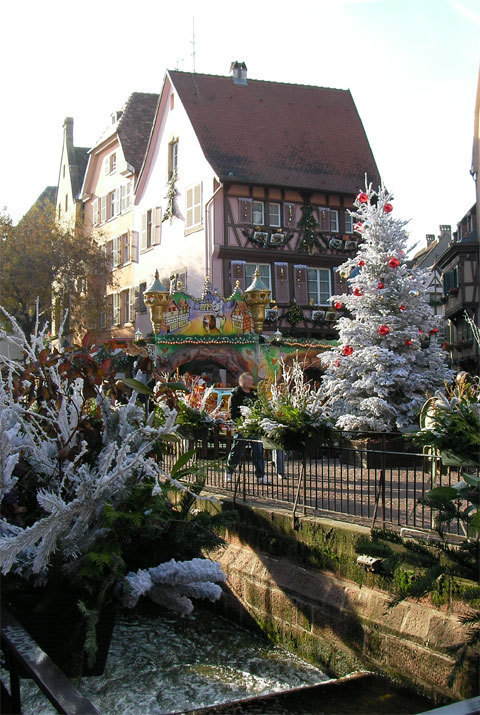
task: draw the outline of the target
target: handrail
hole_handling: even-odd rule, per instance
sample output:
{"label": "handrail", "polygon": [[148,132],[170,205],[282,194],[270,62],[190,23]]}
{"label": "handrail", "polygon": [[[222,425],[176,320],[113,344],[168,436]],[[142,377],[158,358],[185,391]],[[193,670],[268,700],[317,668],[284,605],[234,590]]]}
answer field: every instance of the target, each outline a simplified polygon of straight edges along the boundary
{"label": "handrail", "polygon": [[26,672],[38,686],[59,713],[66,715],[101,715],[90,701],[79,692],[68,678],[40,647],[6,608],[2,607],[1,612],[1,639],[3,648],[6,652],[10,674],[9,712],[16,715],[21,713],[21,705],[19,681],[19,672]]}

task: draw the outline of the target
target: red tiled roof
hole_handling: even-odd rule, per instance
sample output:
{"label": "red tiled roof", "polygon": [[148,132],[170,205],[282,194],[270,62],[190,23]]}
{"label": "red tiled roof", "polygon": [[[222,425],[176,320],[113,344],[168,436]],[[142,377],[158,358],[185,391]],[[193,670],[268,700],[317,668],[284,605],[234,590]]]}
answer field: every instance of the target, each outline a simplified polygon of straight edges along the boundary
{"label": "red tiled roof", "polygon": [[144,158],[149,139],[158,101],[159,94],[134,92],[130,96],[118,124],[117,132],[121,143],[125,159],[134,168],[136,172],[140,171]]}
{"label": "red tiled roof", "polygon": [[196,74],[177,71],[168,72],[189,117],[207,159],[220,179],[235,182],[264,184],[309,189],[355,193],[364,183],[364,175],[377,186],[381,179],[361,121],[349,90],[343,90],[249,79],[246,86],[234,84],[231,77]]}

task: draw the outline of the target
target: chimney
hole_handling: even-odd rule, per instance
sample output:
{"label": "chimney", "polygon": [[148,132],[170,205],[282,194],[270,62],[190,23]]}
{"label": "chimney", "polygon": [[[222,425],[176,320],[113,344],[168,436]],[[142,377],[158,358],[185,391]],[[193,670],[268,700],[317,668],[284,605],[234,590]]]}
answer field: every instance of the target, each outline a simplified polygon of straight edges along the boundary
{"label": "chimney", "polygon": [[245,62],[235,61],[231,63],[230,70],[231,74],[232,72],[233,83],[237,85],[247,85],[247,68]]}
{"label": "chimney", "polygon": [[66,117],[63,124],[64,131],[64,135],[69,143],[73,145],[73,129],[74,119],[71,117]]}
{"label": "chimney", "polygon": [[451,225],[440,225],[439,228],[440,231],[439,240],[443,240],[441,239],[446,238],[450,241],[452,236],[451,235]]}
{"label": "chimney", "polygon": [[433,234],[426,234],[426,237],[427,247],[431,246],[435,241],[435,235]]}

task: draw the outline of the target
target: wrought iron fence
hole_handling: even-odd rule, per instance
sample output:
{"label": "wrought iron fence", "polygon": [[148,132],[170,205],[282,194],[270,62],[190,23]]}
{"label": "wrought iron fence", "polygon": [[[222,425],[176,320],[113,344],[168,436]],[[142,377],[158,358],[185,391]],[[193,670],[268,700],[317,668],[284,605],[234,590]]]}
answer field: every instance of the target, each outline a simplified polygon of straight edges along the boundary
{"label": "wrought iron fence", "polygon": [[[299,513],[323,515],[384,528],[406,528],[431,530],[435,528],[435,513],[421,501],[433,486],[452,486],[460,480],[461,467],[443,464],[439,456],[430,450],[417,451],[397,435],[386,433],[355,433],[346,437],[345,433],[337,433],[334,443],[304,452],[283,451],[280,458],[278,450],[263,449],[265,478],[262,482],[256,478],[250,445],[253,440],[246,440],[244,457],[230,482],[226,480],[225,466],[232,442],[232,431],[228,429],[214,431],[206,440],[171,443],[164,459],[166,468],[171,467],[179,454],[188,449],[195,449],[194,459],[198,466],[203,466],[206,477],[205,487],[210,491],[231,494],[235,500],[240,500],[292,506],[294,524]],[[465,528],[457,518],[442,528],[449,534],[465,535]]]}

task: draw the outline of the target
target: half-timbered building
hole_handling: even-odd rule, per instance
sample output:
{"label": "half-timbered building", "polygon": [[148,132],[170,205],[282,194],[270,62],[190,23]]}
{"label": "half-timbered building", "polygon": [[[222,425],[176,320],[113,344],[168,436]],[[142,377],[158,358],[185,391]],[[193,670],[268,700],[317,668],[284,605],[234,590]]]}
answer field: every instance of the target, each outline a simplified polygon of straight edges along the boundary
{"label": "half-timbered building", "polygon": [[[245,63],[232,63],[232,76],[216,76],[176,71],[167,71],[147,151],[135,192],[135,225],[140,235],[140,253],[135,275],[140,294],[158,267],[165,286],[180,278],[184,290],[193,295],[200,295],[206,274],[225,297],[233,293],[237,280],[242,291],[250,284],[257,264],[263,281],[271,291],[280,328],[288,327],[288,308],[297,305],[305,319],[297,324],[297,331],[307,330],[327,336],[333,329],[331,306],[331,295],[345,290],[335,269],[357,248],[357,237],[349,210],[366,177],[377,187],[380,175],[350,91],[346,90],[247,79]],[[150,329],[148,316],[139,300],[136,327],[145,332]],[[152,216],[161,228],[156,236],[152,229]]]}

